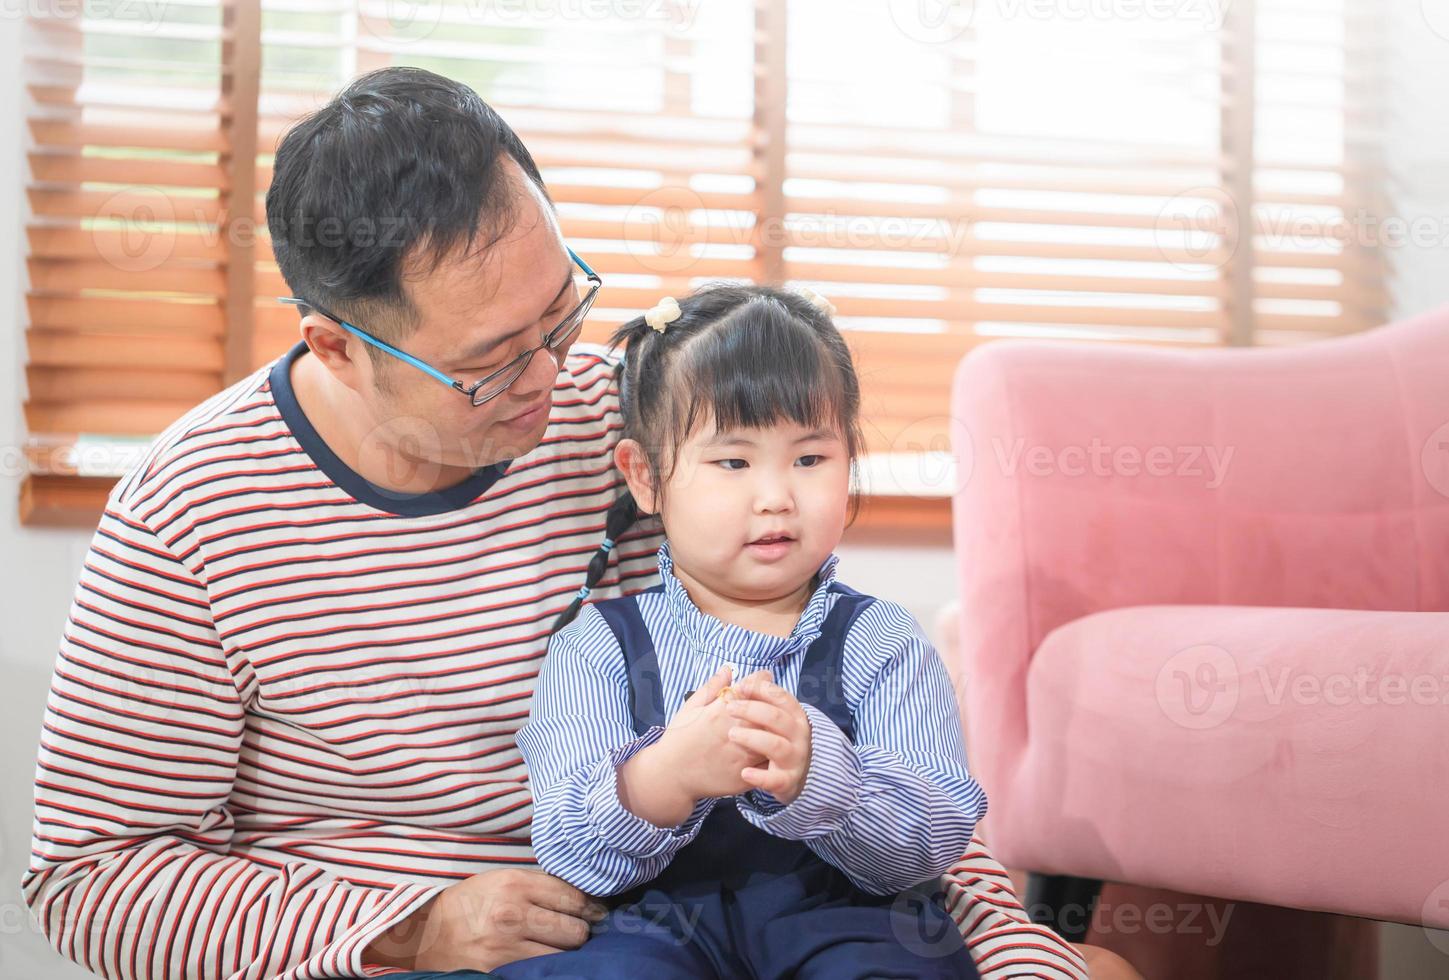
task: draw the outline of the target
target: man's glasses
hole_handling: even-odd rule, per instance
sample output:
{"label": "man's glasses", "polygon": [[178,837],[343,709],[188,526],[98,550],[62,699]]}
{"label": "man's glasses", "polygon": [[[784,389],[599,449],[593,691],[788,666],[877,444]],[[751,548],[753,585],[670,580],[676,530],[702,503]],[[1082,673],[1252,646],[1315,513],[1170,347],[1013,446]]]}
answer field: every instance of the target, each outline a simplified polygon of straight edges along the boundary
{"label": "man's glasses", "polygon": [[561,355],[576,338],[602,284],[600,276],[569,247],[568,252],[572,260],[586,275],[588,286],[579,304],[557,325],[545,335],[540,345],[524,352],[504,366],[470,385],[450,377],[418,358],[395,347],[309,301],[298,297],[278,297],[280,302],[312,310],[332,320],[367,343],[418,368],[469,397],[474,407],[479,406],[503,393],[526,371],[534,355],[542,350],[547,350],[558,366],[562,367]]}

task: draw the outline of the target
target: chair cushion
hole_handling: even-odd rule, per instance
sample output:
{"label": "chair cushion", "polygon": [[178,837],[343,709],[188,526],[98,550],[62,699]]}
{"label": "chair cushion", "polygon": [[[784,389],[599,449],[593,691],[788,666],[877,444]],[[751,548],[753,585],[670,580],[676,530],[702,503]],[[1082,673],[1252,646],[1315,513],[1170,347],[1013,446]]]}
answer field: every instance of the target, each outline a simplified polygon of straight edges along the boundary
{"label": "chair cushion", "polygon": [[1011,812],[1007,823],[985,825],[1004,860],[1022,869],[1083,875],[1224,897],[1449,927],[1449,848],[1443,826],[1449,807],[1449,614],[1228,606],[1136,606],[1100,612],[1069,622],[1045,636],[1027,673],[1027,741],[1009,789]]}

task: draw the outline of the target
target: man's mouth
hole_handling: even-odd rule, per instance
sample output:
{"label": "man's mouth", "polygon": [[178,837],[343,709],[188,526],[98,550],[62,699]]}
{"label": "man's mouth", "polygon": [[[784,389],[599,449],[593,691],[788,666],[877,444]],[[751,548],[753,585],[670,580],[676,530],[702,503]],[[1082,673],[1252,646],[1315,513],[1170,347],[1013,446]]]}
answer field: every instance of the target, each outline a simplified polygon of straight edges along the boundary
{"label": "man's mouth", "polygon": [[517,421],[551,404],[551,399],[544,400],[542,399],[529,408],[513,416],[509,417],[504,421]]}

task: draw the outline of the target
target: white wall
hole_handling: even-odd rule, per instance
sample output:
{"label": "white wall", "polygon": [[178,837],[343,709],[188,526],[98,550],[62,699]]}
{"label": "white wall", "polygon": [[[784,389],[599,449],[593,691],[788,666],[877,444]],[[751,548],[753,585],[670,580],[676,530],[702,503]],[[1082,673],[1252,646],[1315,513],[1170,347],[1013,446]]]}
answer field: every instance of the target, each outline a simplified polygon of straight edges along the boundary
{"label": "white wall", "polygon": [[[0,979],[43,976],[66,980],[89,975],[61,961],[32,927],[19,897],[18,882],[28,857],[35,750],[56,647],[90,532],[23,529],[17,525],[17,478],[7,472],[0,480],[0,675],[0,859]],[[1386,121],[1392,167],[1402,180],[1396,211],[1407,218],[1427,216],[1437,219],[1441,239],[1449,226],[1449,126],[1438,99],[1449,87],[1449,4],[1445,8],[1444,37],[1424,27],[1417,0],[1401,5],[1394,41],[1403,51],[1395,59],[1395,113]],[[0,122],[0,306],[10,313],[8,324],[0,327],[0,393],[0,446],[15,447],[22,441],[23,424],[14,392],[23,391],[23,195],[25,130],[21,114],[12,110]],[[932,631],[937,610],[955,594],[955,569],[948,547],[909,543],[876,533],[841,547],[841,577],[856,588],[902,601]],[[1410,247],[1395,251],[1397,314],[1408,315],[1449,301],[1449,248]],[[1404,926],[1384,927],[1383,977],[1397,980],[1442,977],[1449,966],[1449,936],[1439,935],[1436,949],[1421,930]],[[20,25],[9,15],[0,18],[0,92],[19,93]]]}
{"label": "white wall", "polygon": [[[87,972],[60,959],[35,929],[20,898],[18,883],[28,860],[31,826],[32,791],[37,744],[55,650],[90,533],[20,529],[17,518],[18,477],[8,471],[0,479],[0,849],[0,978],[53,977],[64,980],[89,976]],[[19,447],[23,428],[16,393],[23,390],[23,240],[24,120],[13,107],[0,118],[0,289],[0,308],[4,313],[0,334],[0,447]],[[0,18],[0,92],[6,93],[0,105],[13,105],[20,89],[20,25],[11,7]]]}
{"label": "white wall", "polygon": [[[1395,273],[1394,295],[1396,316],[1400,318],[1449,302],[1449,166],[1449,116],[1442,101],[1449,90],[1449,0],[1408,0],[1390,5],[1393,11],[1389,59],[1390,111],[1384,120],[1386,157],[1395,180],[1392,196],[1396,215],[1427,230],[1434,240],[1393,249],[1391,259]],[[1428,980],[1449,975],[1449,931],[1430,931],[1398,924],[1384,924],[1381,928],[1381,976],[1386,980]]]}

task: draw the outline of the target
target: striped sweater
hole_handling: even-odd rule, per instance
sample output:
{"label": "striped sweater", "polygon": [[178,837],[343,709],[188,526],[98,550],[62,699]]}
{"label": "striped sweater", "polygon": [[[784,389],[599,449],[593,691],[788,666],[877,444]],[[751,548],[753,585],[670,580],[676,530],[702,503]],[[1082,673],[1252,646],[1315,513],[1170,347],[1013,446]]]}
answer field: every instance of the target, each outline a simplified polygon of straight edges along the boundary
{"label": "striped sweater", "polygon": [[[393,971],[363,964],[366,944],[452,882],[502,866],[536,867],[529,836],[532,806],[518,744],[554,616],[569,602],[603,533],[605,510],[623,486],[610,460],[621,426],[609,355],[593,345],[576,344],[555,385],[550,421],[541,445],[444,491],[401,497],[370,484],[340,461],[308,423],[290,386],[290,365],[307,350],[302,345],[198,407],[164,431],[114,488],[87,555],[57,655],[37,759],[32,854],[21,888],[30,912],[60,954],[107,978],[308,978],[373,976]],[[1080,957],[1052,933],[1027,922],[1004,874],[977,839],[952,873],[952,907],[985,976],[1085,977]],[[621,537],[594,598],[633,593],[656,584],[660,527],[651,518]]]}

